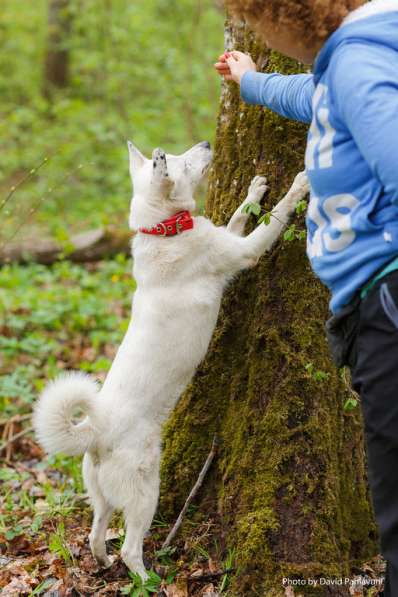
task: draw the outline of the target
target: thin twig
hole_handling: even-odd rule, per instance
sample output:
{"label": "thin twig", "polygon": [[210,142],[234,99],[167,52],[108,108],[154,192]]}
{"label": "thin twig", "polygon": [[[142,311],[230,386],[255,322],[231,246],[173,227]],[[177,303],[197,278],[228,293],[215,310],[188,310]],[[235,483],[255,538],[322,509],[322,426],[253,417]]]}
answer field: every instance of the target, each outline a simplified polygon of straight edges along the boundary
{"label": "thin twig", "polygon": [[49,158],[45,157],[37,167],[33,168],[16,184],[12,186],[7,196],[3,200],[0,204],[0,211],[2,210],[14,194],[19,187],[20,187],[28,180],[32,177],[48,162]]}
{"label": "thin twig", "polygon": [[271,217],[273,217],[280,223],[284,226],[287,226],[288,224],[289,223],[285,222],[284,221],[279,219],[273,212],[269,212]]}
{"label": "thin twig", "polygon": [[16,440],[34,430],[31,426],[26,428],[9,438],[4,442],[0,446],[0,452],[4,450],[5,449]]}
{"label": "thin twig", "polygon": [[216,454],[218,445],[218,439],[216,434],[213,439],[211,450],[208,455],[208,456],[195,484],[192,489],[176,521],[174,525],[163,544],[162,549],[168,547],[176,535],[182,523],[183,518],[190,504],[196,495],[202,484],[205,477]]}
{"label": "thin twig", "polygon": [[12,234],[12,235],[5,239],[0,245],[0,250],[2,250],[6,247],[7,243],[11,242],[15,238],[19,232],[29,221],[32,215],[36,212],[47,197],[47,196],[66,182],[75,174],[83,168],[85,164],[79,164],[77,167],[70,171],[55,184],[42,195],[29,211],[27,218],[23,219],[21,223],[17,227]]}
{"label": "thin twig", "polygon": [[[271,212],[266,210],[262,208],[263,213],[263,217],[264,216],[268,214],[271,216],[269,217],[273,217],[283,225],[287,227],[288,223],[281,220],[271,211]],[[244,206],[242,210],[242,213],[249,214],[254,212],[246,211],[245,208],[247,206]],[[251,203],[247,204],[248,205],[255,205],[257,204]],[[268,225],[264,223],[266,222],[263,223],[266,225]],[[257,218],[260,219],[262,218]]]}

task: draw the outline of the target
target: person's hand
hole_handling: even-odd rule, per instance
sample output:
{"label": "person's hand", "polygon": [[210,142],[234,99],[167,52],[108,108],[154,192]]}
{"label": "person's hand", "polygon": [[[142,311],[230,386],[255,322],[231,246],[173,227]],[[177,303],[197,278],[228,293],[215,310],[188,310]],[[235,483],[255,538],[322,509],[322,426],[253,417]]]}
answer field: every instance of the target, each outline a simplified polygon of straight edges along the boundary
{"label": "person's hand", "polygon": [[256,66],[250,55],[237,51],[230,52],[226,52],[220,56],[214,66],[218,73],[226,80],[232,80],[239,84],[243,75],[249,71],[256,71]]}

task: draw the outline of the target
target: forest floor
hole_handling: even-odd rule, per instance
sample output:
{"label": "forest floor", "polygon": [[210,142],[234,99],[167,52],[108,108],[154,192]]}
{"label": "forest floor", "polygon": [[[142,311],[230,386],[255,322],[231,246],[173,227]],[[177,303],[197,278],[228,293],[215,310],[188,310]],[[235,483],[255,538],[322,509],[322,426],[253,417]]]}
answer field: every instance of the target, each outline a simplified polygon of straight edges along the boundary
{"label": "forest floor", "polygon": [[[164,597],[213,596],[228,586],[228,575],[222,572],[228,564],[212,558],[207,550],[207,540],[213,523],[210,518],[204,523],[192,529],[190,544],[178,542],[176,546],[162,551],[161,546],[169,530],[167,521],[155,519],[149,535],[145,541],[145,562],[151,578],[145,583],[130,573],[118,556],[124,537],[121,517],[114,516],[107,534],[107,548],[114,560],[112,567],[106,571],[98,569],[88,547],[91,513],[84,494],[76,491],[81,482],[78,463],[64,460],[53,463],[48,461],[30,436],[24,436],[8,450],[1,476],[8,490],[0,508],[1,525],[0,534],[0,594],[5,597],[44,595],[53,597],[87,595],[105,596],[126,595],[145,597],[154,594]],[[14,433],[20,428],[20,421],[16,417],[11,425]]]}
{"label": "forest floor", "polygon": [[[211,519],[195,527],[189,544],[178,542],[178,552],[175,546],[162,551],[161,546],[169,530],[167,521],[155,519],[149,535],[145,540],[146,564],[150,571],[150,580],[143,584],[137,576],[130,574],[118,556],[124,537],[121,517],[114,516],[107,534],[107,549],[115,560],[111,568],[105,571],[98,569],[88,546],[91,512],[83,492],[75,492],[81,482],[78,463],[64,460],[53,463],[49,462],[30,436],[25,435],[8,449],[1,475],[7,491],[0,508],[1,527],[0,532],[0,593],[6,597],[38,595],[56,596],[71,595],[96,595],[101,596],[130,595],[144,597],[153,593],[163,597],[183,597],[216,594],[227,585],[228,576],[222,572],[228,564],[212,558],[206,549],[209,530],[214,525]],[[8,426],[15,433],[20,427],[20,419],[15,418]]]}
{"label": "forest floor", "polygon": [[[232,574],[239,574],[237,554],[221,548],[216,538],[220,533],[217,515],[210,510],[200,513],[192,504],[188,510],[182,531],[170,548],[162,550],[161,546],[174,522],[157,514],[145,543],[146,564],[150,571],[150,579],[144,584],[134,575],[130,574],[118,556],[124,537],[122,518],[115,514],[108,531],[107,549],[114,557],[114,563],[108,571],[98,570],[87,545],[92,514],[82,484],[79,458],[47,457],[35,442],[31,430],[30,415],[34,399],[48,378],[61,369],[82,369],[103,380],[128,324],[132,292],[135,288],[129,259],[121,256],[114,260],[84,266],[61,262],[51,267],[10,265],[0,269],[0,420],[0,480],[2,487],[0,502],[0,594],[5,597],[43,595],[54,597],[69,595],[118,595],[176,597],[228,595],[228,586]],[[376,578],[383,574],[383,562],[377,559],[356,570],[358,577]],[[302,592],[290,588],[280,594],[300,596]],[[376,597],[377,589],[352,593]]]}

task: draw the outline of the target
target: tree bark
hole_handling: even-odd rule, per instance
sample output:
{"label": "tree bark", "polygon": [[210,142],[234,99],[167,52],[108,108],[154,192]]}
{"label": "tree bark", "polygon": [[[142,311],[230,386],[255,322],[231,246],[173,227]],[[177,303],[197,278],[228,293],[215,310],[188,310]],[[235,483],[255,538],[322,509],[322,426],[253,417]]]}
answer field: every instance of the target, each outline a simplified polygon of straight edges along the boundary
{"label": "tree bark", "polygon": [[70,59],[68,47],[69,38],[71,27],[71,15],[69,5],[69,0],[49,0],[48,11],[48,34],[47,49],[45,59],[45,68],[44,91],[47,96],[51,95],[53,88],[63,88],[68,86],[69,82],[69,63]]}
{"label": "tree bark", "polygon": [[[223,302],[217,328],[207,357],[188,390],[180,401],[165,430],[162,472],[161,511],[171,520],[183,505],[209,450],[214,433],[220,437],[219,454],[197,500],[196,522],[213,520],[213,537],[223,549],[234,548],[240,573],[232,578],[231,595],[239,597],[285,595],[282,578],[347,577],[352,566],[377,553],[373,515],[368,493],[360,411],[346,415],[343,408],[350,390],[330,361],[323,325],[328,315],[328,294],[312,273],[305,254],[305,242],[298,240],[288,242],[281,239],[269,255],[265,255],[255,269],[241,274],[230,287]],[[303,125],[280,118],[264,108],[243,105],[235,84],[223,85],[218,124],[214,160],[207,199],[207,214],[216,223],[224,225],[245,196],[251,179],[256,174],[266,174],[271,187],[267,207],[274,205],[291,184],[296,173],[303,169],[303,151],[306,131]],[[251,53],[260,69],[288,73],[299,72],[299,65],[265,49],[255,41],[243,24],[226,28],[227,49],[237,48]],[[328,587],[323,586],[314,595],[349,595],[348,586]],[[188,540],[193,525],[182,528],[183,539]],[[314,594],[308,585],[297,591],[305,595]],[[297,227],[304,228],[304,219],[296,217]],[[306,365],[327,375],[316,376]]]}

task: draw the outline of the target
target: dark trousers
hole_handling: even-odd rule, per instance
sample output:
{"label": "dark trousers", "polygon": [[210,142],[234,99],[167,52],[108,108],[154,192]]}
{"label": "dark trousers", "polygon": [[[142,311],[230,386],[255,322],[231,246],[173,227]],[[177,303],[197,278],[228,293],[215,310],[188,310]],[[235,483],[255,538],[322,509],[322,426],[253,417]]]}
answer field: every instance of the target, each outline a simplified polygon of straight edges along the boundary
{"label": "dark trousers", "polygon": [[369,482],[381,540],[381,551],[388,563],[386,577],[385,596],[398,597],[398,271],[394,271],[378,281],[359,305],[359,320],[355,336],[356,362],[352,369],[353,388],[360,394],[364,418],[367,449]]}

